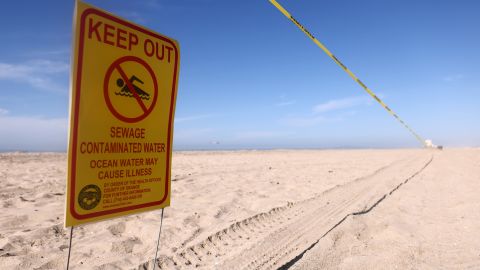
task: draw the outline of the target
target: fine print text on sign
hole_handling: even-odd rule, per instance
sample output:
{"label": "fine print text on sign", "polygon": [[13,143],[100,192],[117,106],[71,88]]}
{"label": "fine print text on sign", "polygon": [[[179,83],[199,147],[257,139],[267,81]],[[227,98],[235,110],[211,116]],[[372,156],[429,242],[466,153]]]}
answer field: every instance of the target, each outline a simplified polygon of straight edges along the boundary
{"label": "fine print text on sign", "polygon": [[170,178],[173,124],[177,87],[179,63],[179,49],[176,41],[129,22],[82,2],[78,1],[76,8],[74,48],[74,60],[72,66],[72,84],[70,118],[70,126],[66,216],[66,227],[89,222],[166,207],[170,204]]}

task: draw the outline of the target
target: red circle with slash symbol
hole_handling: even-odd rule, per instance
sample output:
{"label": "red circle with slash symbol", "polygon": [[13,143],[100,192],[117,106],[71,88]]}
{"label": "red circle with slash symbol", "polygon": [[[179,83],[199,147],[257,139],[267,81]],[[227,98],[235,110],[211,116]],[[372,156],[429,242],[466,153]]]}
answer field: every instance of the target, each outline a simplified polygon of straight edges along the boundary
{"label": "red circle with slash symbol", "polygon": [[[155,106],[158,95],[158,85],[154,71],[145,61],[140,58],[133,56],[124,56],[114,61],[107,70],[104,80],[104,97],[108,108],[113,115],[118,119],[124,122],[131,123],[136,123],[146,118],[151,113]],[[121,112],[122,108],[118,106],[117,107],[113,105],[110,95],[113,91],[109,91],[109,86],[112,79],[112,74],[115,70],[118,72],[121,78],[117,79],[117,83],[124,87],[119,90],[121,95],[133,97],[136,103],[140,108],[142,113],[133,117]],[[136,77],[134,76],[129,78],[129,74],[122,68],[122,64],[128,63],[131,62],[137,66],[146,70],[151,77],[153,84],[152,102],[148,105],[143,100],[146,94],[150,100],[150,95],[140,89],[133,83],[131,78]]]}

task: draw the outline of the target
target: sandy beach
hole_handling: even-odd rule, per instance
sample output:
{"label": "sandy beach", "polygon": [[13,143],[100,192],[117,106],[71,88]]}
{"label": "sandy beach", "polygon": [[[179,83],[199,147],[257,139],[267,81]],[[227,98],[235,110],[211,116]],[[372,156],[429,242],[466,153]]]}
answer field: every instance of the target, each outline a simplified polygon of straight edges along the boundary
{"label": "sandy beach", "polygon": [[[480,203],[478,192],[480,188],[480,149],[412,150],[282,150],[260,151],[175,152],[173,156],[172,181],[172,206],[165,209],[159,256],[160,269],[476,269],[480,269]],[[0,269],[65,269],[70,229],[63,228],[67,155],[62,153],[1,153],[0,158]],[[152,269],[160,221],[160,210],[74,227],[71,269]]]}

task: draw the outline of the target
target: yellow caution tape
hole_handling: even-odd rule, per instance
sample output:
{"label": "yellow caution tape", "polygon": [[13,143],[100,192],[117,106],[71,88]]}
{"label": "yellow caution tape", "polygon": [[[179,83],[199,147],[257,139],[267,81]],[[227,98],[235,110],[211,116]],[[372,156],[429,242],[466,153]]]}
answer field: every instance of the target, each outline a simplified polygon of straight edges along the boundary
{"label": "yellow caution tape", "polygon": [[290,20],[303,32],[319,47],[338,65],[355,81],[373,98],[385,109],[416,137],[417,140],[426,147],[425,141],[411,128],[394,112],[372,91],[359,79],[334,55],[318,40],[301,24],[286,10],[277,2],[274,0],[269,0],[272,4]]}

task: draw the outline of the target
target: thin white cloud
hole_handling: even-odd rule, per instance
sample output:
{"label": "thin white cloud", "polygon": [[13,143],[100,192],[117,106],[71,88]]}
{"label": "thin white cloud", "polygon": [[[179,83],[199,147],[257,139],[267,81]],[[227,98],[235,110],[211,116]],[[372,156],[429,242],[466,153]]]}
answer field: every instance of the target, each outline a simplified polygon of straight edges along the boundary
{"label": "thin white cloud", "polygon": [[143,24],[147,23],[148,20],[143,16],[139,13],[135,11],[118,11],[116,13],[125,18],[131,21],[139,24]]}
{"label": "thin white cloud", "polygon": [[[297,127],[306,127],[315,126],[324,123],[328,123],[341,121],[347,117],[351,116],[356,114],[356,111],[353,111],[352,108],[361,106],[369,105],[373,103],[369,97],[351,97],[347,98],[339,99],[332,100],[316,105],[312,108],[312,112],[307,115],[299,116],[289,116],[280,120],[280,123],[290,126]],[[335,115],[327,114],[332,112],[339,112]]]}
{"label": "thin white cloud", "polygon": [[61,58],[65,58],[70,54],[71,50],[69,47],[62,47],[64,48],[60,48],[48,50],[37,50],[25,52],[24,55],[25,56],[30,58],[35,57],[44,57],[61,56]]}
{"label": "thin white cloud", "polygon": [[0,150],[16,150],[39,151],[62,151],[66,150],[67,140],[67,135],[68,123],[66,118],[48,118],[33,116],[16,116],[0,115]]}
{"label": "thin white cloud", "polygon": [[294,100],[290,100],[292,101],[285,101],[274,104],[276,105],[274,106],[281,107],[292,105],[296,103],[296,101]]}
{"label": "thin white cloud", "polygon": [[154,0],[148,0],[143,2],[145,6],[146,6],[150,8],[154,8],[156,9],[161,8],[161,6],[159,2],[160,1]]}
{"label": "thin white cloud", "polygon": [[362,105],[366,105],[370,103],[370,99],[367,97],[350,97],[348,98],[331,100],[327,102],[319,104],[315,106],[314,105],[313,112],[316,113],[324,113],[338,110],[345,109]]}
{"label": "thin white cloud", "polygon": [[1,108],[0,109],[0,117],[8,114],[9,112],[7,109]]}
{"label": "thin white cloud", "polygon": [[447,82],[450,82],[459,80],[464,78],[464,75],[462,74],[452,74],[454,75],[449,75],[444,77],[443,80]]}
{"label": "thin white cloud", "polygon": [[199,120],[201,119],[210,118],[214,116],[215,115],[209,114],[200,114],[202,115],[197,115],[182,117],[176,117],[175,119],[175,123],[179,123],[189,121]]}
{"label": "thin white cloud", "polygon": [[69,65],[67,63],[47,60],[33,60],[35,61],[30,61],[20,64],[15,64],[0,62],[0,80],[8,80],[27,83],[33,87],[39,89],[59,92],[66,90],[66,86],[62,86],[53,79],[52,76],[67,73],[69,69]]}
{"label": "thin white cloud", "polygon": [[274,106],[279,107],[289,106],[295,104],[296,102],[296,100],[290,99],[287,97],[287,94],[283,93],[279,96],[279,99],[281,100],[274,104]]}

